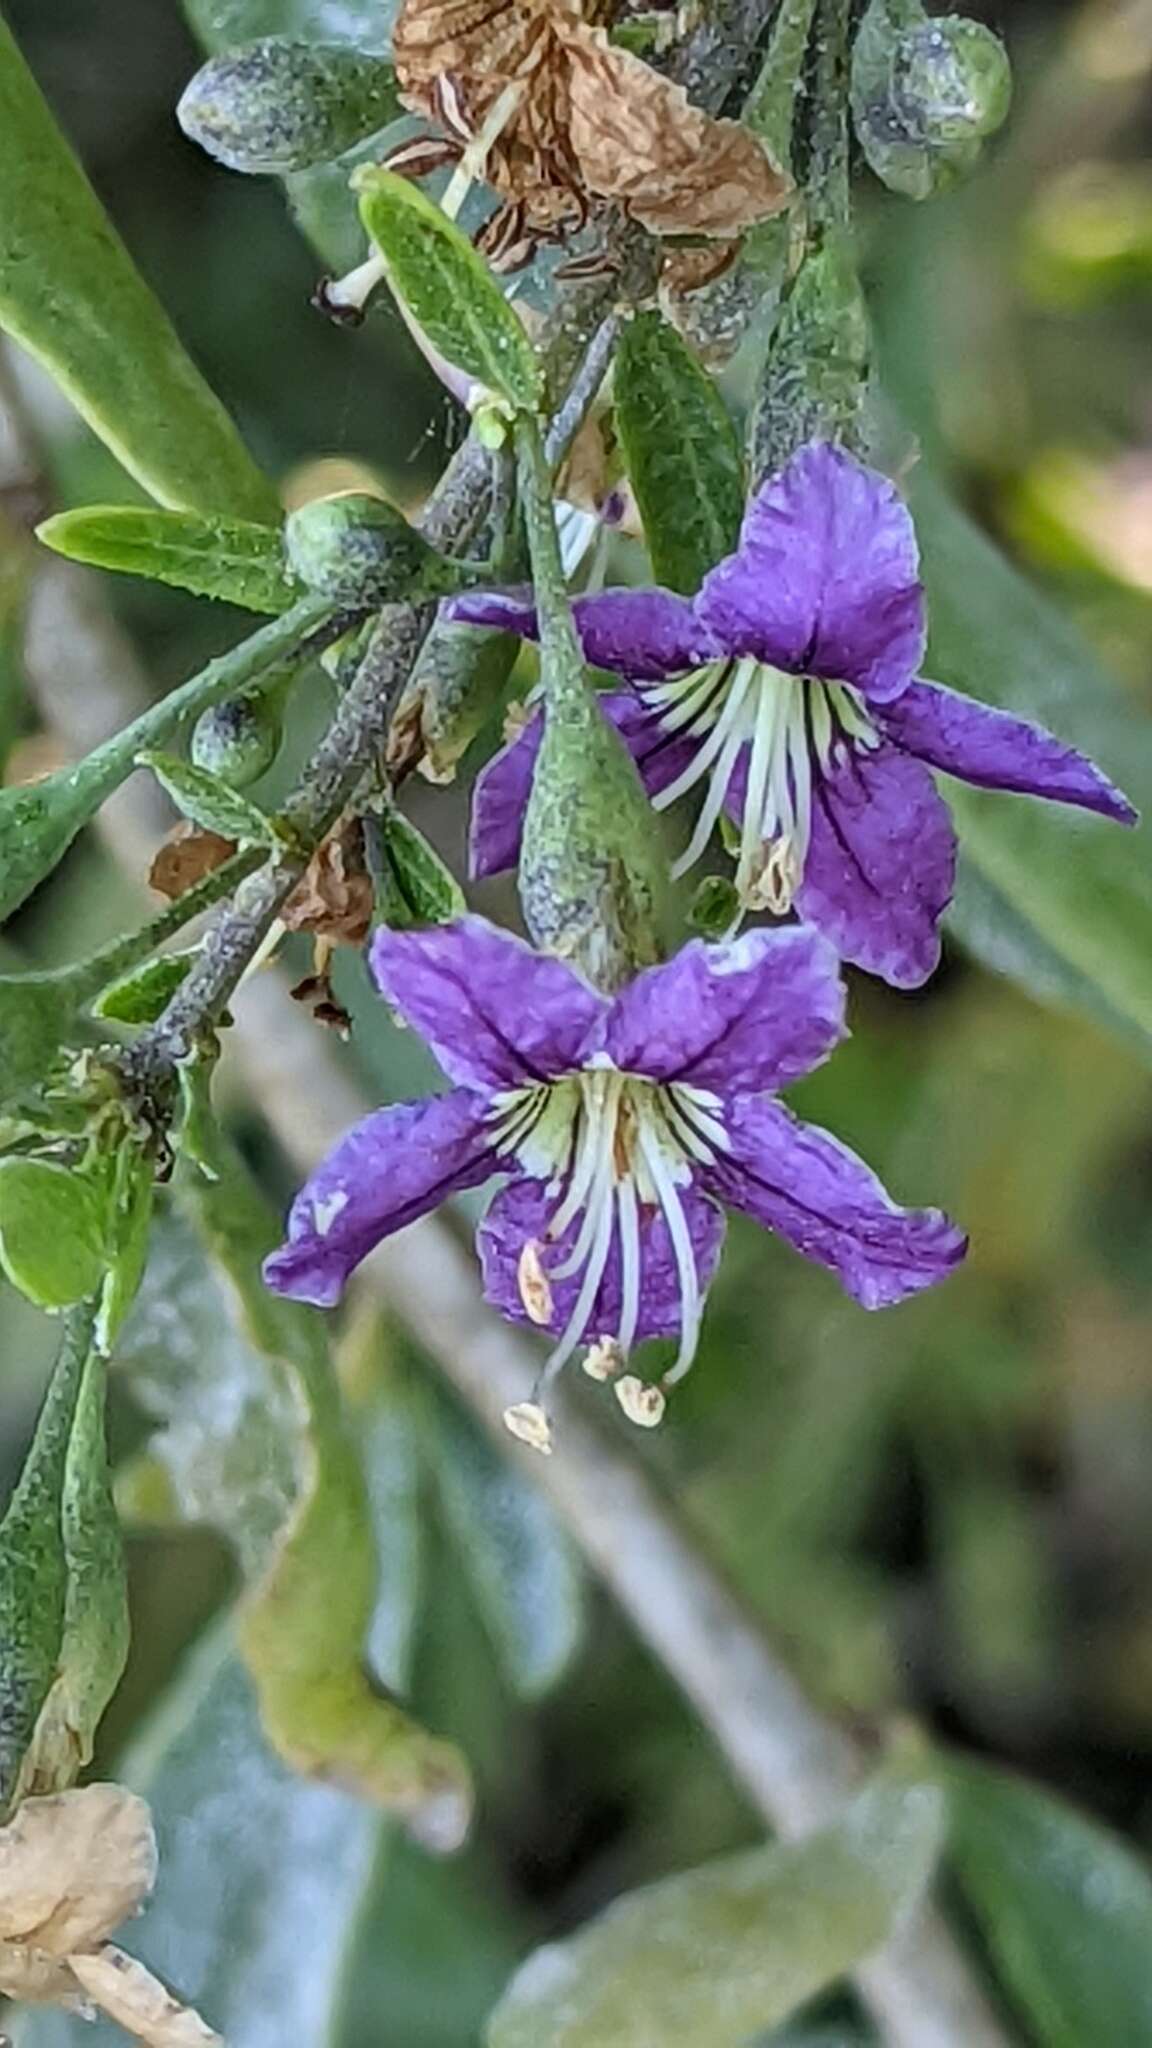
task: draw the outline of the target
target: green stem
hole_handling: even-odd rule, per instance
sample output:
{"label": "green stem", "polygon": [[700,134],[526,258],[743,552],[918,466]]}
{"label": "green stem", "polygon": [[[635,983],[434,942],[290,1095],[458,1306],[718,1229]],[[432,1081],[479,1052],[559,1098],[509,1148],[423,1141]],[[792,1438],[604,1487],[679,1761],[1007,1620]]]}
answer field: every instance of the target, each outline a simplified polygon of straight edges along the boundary
{"label": "green stem", "polygon": [[266,861],[268,851],[262,846],[248,846],[235,853],[214,870],[200,879],[137,930],[115,939],[86,960],[58,971],[58,978],[70,998],[79,1008],[88,1005],[96,996],[148,958],[195,919],[233,892],[237,885]]}
{"label": "green stem", "polygon": [[288,664],[296,668],[345,629],[348,619],[335,615],[329,602],[309,595],[237,647],[214,661],[71,768],[58,771],[39,782],[0,793],[0,919],[10,915],[57,864],[77,834],[134,769],[137,753],[165,742],[183,721],[259,682],[263,676]]}
{"label": "green stem", "polygon": [[560,715],[567,722],[587,719],[595,709],[586,678],[586,665],[574,623],[554,516],[553,479],[537,421],[521,414],[516,427],[522,501],[538,618],[542,676],[549,715]]}
{"label": "green stem", "polygon": [[850,49],[854,0],[817,0],[811,82],[812,113],[809,128],[808,192],[810,216],[814,224],[824,228],[848,227],[850,220],[850,147],[848,114]]}

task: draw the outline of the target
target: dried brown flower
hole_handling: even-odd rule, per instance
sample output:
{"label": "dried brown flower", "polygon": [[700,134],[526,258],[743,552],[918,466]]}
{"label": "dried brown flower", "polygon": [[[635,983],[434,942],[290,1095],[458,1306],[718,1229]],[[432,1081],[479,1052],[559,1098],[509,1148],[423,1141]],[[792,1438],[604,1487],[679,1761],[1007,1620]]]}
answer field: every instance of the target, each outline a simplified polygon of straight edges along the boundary
{"label": "dried brown flower", "polygon": [[691,105],[685,93],[637,56],[611,44],[604,29],[589,21],[572,0],[404,0],[394,32],[394,59],[405,105],[435,120],[461,148],[476,147],[477,171],[507,203],[486,230],[488,254],[503,267],[513,267],[536,242],[559,240],[583,225],[594,202],[615,202],[654,233],[734,236],[783,207],[791,185],[750,132],[734,121],[714,119]]}
{"label": "dried brown flower", "polygon": [[373,884],[365,866],[362,835],[358,824],[344,822],[322,843],[280,914],[286,929],[349,945],[361,945],[371,929],[375,896]]}

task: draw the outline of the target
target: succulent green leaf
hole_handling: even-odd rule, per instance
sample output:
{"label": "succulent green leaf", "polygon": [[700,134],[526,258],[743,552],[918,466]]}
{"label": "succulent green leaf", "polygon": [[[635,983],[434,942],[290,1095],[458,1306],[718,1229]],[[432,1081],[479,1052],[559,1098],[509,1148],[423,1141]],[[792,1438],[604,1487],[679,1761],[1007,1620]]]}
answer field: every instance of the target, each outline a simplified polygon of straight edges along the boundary
{"label": "succulent green leaf", "polygon": [[391,810],[379,823],[380,870],[377,880],[378,909],[381,920],[397,929],[411,929],[449,922],[467,912],[467,901],[456,877],[419,828],[397,810]]}
{"label": "succulent green leaf", "polygon": [[401,110],[391,63],[342,43],[328,45],[276,35],[235,47],[204,65],[186,89],[176,112],[186,134],[220,162],[241,173],[281,175],[333,160],[395,119]]}
{"label": "succulent green leaf", "polygon": [[163,311],[136,269],[57,126],[6,24],[0,23],[0,292],[0,325],[36,357],[126,469],[163,505],[250,518],[276,516],[275,495],[252,461],[225,411],[185,352]]}
{"label": "succulent green leaf", "polygon": [[242,843],[276,846],[278,841],[273,821],[261,810],[220,778],[175,755],[149,750],[138,755],[138,765],[149,768],[183,814],[201,828]]}
{"label": "succulent green leaf", "polygon": [[38,1307],[50,1310],[65,1309],[95,1294],[104,1277],[107,1239],[105,1208],[93,1184],[62,1165],[39,1159],[8,1158],[0,1161],[0,1266],[14,1286]]}
{"label": "succulent green leaf", "polygon": [[93,1315],[87,1306],[70,1315],[32,1446],[0,1530],[0,1815],[19,1796],[63,1789],[91,1758],[95,1730],[122,1673],[128,1645],[128,1620],[119,1530],[109,1491],[104,1426],[105,1366],[93,1343]]}
{"label": "succulent green leaf", "polygon": [[642,518],[656,580],[684,594],[695,593],[708,570],[736,546],[744,504],[744,474],[736,432],[716,385],[676,331],[658,312],[639,313],[626,327],[616,357],[613,384],[616,420],[626,465]]}
{"label": "succulent green leaf", "polygon": [[986,25],[954,15],[931,18],[909,0],[871,0],[854,43],[851,83],[852,112],[857,134],[872,171],[891,189],[917,200],[929,199],[956,184],[976,166],[984,140],[1003,124],[1011,102],[1012,82],[1008,57],[1000,39]]}
{"label": "succulent green leaf", "polygon": [[778,1843],[730,1856],[627,1895],[569,1940],[535,1952],[516,1975],[488,2026],[488,2048],[629,2048],[736,2048],[783,2020],[884,1943],[918,1904],[932,1873],[943,1839],[944,1801],[940,1787],[902,1761],[878,1773],[837,1822],[799,1843]]}
{"label": "succulent green leaf", "polygon": [[519,410],[535,412],[542,402],[542,373],[536,352],[521,322],[477,251],[465,236],[418,187],[392,173],[370,168],[356,175],[364,226],[385,259],[393,287],[435,349],[454,365]]}
{"label": "succulent green leaf", "polygon": [[1002,951],[997,933],[961,889],[953,924],[993,967],[1017,973],[1031,986],[1032,958],[1021,937],[1022,924],[1033,937],[1037,993],[1049,994],[1053,974],[1062,982],[1065,1000],[1078,1000],[1087,986],[1094,991],[1093,1006],[1149,1042],[1152,1020],[1152,729],[1144,713],[1128,704],[1074,628],[1011,566],[925,471],[914,480],[911,493],[928,596],[931,639],[927,672],[946,684],[1044,724],[1089,754],[1114,776],[1144,815],[1136,832],[1064,807],[947,783],[946,794],[957,820],[964,856],[1014,920]]}
{"label": "succulent green leaf", "polygon": [[1152,1869],[1127,1844],[1062,1800],[1014,1775],[965,1759],[950,1763],[947,1778],[954,1833],[950,1850],[962,1886],[1014,2008],[1036,2048],[1084,2048],[1087,2043],[1140,2042],[1152,2037]]}
{"label": "succulent green leaf", "polygon": [[428,1384],[423,1389],[426,1406],[425,1442],[436,1478],[442,1512],[456,1542],[460,1564],[471,1583],[477,1604],[512,1685],[524,1698],[538,1698],[559,1682],[580,1644],[583,1631],[582,1578],[570,1546],[538,1490],[530,1486],[464,1415]]}
{"label": "succulent green leaf", "polygon": [[135,574],[260,613],[278,615],[290,607],[296,595],[284,573],[281,531],[273,526],[158,508],[114,505],[84,507],[50,517],[37,528],[38,539],[58,554],[102,569]]}
{"label": "succulent green leaf", "polygon": [[133,770],[140,752],[169,738],[183,722],[301,656],[299,650],[329,617],[329,608],[322,599],[300,599],[289,613],[260,629],[237,648],[212,663],[74,766],[56,772],[35,783],[0,791],[0,920],[16,910],[59,862],[80,831]]}
{"label": "succulent green leaf", "polygon": [[181,952],[163,955],[144,963],[109,986],[93,1005],[94,1014],[104,1020],[130,1025],[145,1025],[155,1021],[186,977],[197,955],[197,948]]}
{"label": "succulent green leaf", "polygon": [[147,1283],[123,1334],[118,1356],[159,1430],[151,1451],[168,1475],[170,1496],[186,1520],[211,1522],[233,1541],[246,1579],[236,1627],[241,1650],[257,1687],[264,1730],[281,1756],[307,1774],[338,1781],[387,1810],[400,1814],[423,1840],[437,1847],[456,1846],[467,1818],[469,1799],[465,1768],[457,1755],[370,1687],[363,1662],[376,1608],[378,1574],[391,1568],[386,1554],[378,1566],[364,1477],[331,1370],[322,1325],[314,1313],[271,1296],[260,1279],[261,1259],[278,1238],[275,1224],[236,1160],[205,1132],[210,1172],[188,1177],[181,1194],[182,1217],[157,1237]]}

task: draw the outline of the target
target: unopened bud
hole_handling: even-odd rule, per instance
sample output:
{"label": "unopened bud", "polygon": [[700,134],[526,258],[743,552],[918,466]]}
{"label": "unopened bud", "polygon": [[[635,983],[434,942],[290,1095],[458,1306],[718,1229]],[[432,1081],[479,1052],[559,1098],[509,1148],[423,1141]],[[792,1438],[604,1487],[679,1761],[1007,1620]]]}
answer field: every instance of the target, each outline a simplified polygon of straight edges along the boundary
{"label": "unopened bud", "polygon": [[272,766],[281,745],[282,727],[277,708],[260,697],[241,697],[209,708],[201,716],[193,730],[190,753],[194,765],[238,790],[258,780]]}
{"label": "unopened bud", "polygon": [[461,588],[461,578],[454,566],[435,552],[399,511],[383,500],[352,491],[305,504],[289,515],[285,529],[285,548],[289,569],[301,582],[339,607],[377,606],[406,599],[446,594]]}
{"label": "unopened bud", "polygon": [[983,141],[1003,124],[1011,99],[1011,71],[1004,45],[987,26],[958,16],[910,19],[907,0],[873,0],[855,42],[852,75],[853,118],[862,147],[873,172],[891,189],[918,200],[931,197],[958,182],[975,167]]}
{"label": "unopened bud", "polygon": [[509,1407],[504,1411],[503,1420],[508,1431],[519,1440],[543,1455],[551,1455],[553,1448],[551,1424],[543,1408],[535,1402],[525,1402]]}
{"label": "unopened bud", "polygon": [[237,46],[211,60],[193,77],[178,106],[178,118],[185,133],[210,155],[233,170],[251,174],[285,174],[329,162],[391,123],[401,111],[392,67],[386,58],[343,45],[327,45],[274,36]]}
{"label": "unopened bud", "polygon": [[626,1375],[616,1381],[614,1391],[624,1414],[636,1425],[649,1429],[658,1426],[664,1417],[666,1405],[664,1394],[658,1386],[641,1381],[636,1375]]}

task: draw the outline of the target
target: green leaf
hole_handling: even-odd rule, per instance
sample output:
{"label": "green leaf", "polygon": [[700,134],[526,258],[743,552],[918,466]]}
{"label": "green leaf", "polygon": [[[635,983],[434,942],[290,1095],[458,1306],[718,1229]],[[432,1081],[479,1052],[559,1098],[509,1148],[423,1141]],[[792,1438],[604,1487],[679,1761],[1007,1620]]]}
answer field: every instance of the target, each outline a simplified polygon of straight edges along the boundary
{"label": "green leaf", "polygon": [[187,976],[200,949],[194,948],[186,951],[163,955],[146,962],[109,986],[93,1005],[94,1014],[102,1019],[130,1025],[144,1025],[155,1021]]}
{"label": "green leaf", "polygon": [[944,1804],[940,1787],[897,1759],[859,1794],[839,1821],[799,1843],[779,1843],[729,1856],[626,1896],[569,1940],[537,1951],[518,1972],[489,2025],[490,2048],[639,2048],[740,2048],[756,2031],[776,2025],[881,1945],[919,1902],[936,1862],[943,1836]]}
{"label": "green leaf", "polygon": [[959,1878],[1005,1985],[1036,2048],[1088,2048],[1088,2044],[1137,2043],[1152,2039],[1152,1873],[1145,1862],[1109,1831],[1050,1794],[1014,1776],[964,1759],[950,1762],[947,1776],[954,1827],[952,1853]]}
{"label": "green leaf", "polygon": [[74,766],[62,769],[33,784],[0,791],[0,921],[11,915],[60,861],[79,832],[134,769],[138,753],[170,737],[186,719],[245,688],[289,661],[300,662],[300,648],[330,615],[324,601],[310,597],[297,603],[288,614],[260,629],[237,648],[220,657]]}
{"label": "green leaf", "polygon": [[462,889],[449,868],[419,829],[401,813],[394,809],[379,821],[379,853],[380,871],[377,880],[378,911],[382,921],[398,929],[409,929],[450,922],[466,913],[467,903]]}
{"label": "green leaf", "polygon": [[744,475],[736,432],[715,383],[676,332],[657,312],[639,313],[625,328],[616,357],[613,386],[617,425],[629,475],[641,513],[656,580],[686,595],[696,592],[707,572],[736,545],[744,504]]}
{"label": "green leaf", "polygon": [[511,1683],[525,1698],[538,1698],[558,1683],[580,1644],[583,1630],[582,1578],[571,1548],[542,1497],[495,1451],[479,1430],[428,1381],[422,1390],[427,1407],[426,1447],[435,1473],[444,1517],[456,1540],[460,1562]]}
{"label": "green leaf", "polygon": [[150,769],[181,812],[201,828],[238,842],[276,847],[279,843],[273,821],[261,810],[218,777],[180,757],[156,751],[146,751],[137,756],[138,765]]}
{"label": "green leaf", "polygon": [[[1087,753],[1118,781],[1145,816],[1138,833],[1065,806],[948,783],[946,793],[957,820],[963,852],[992,891],[1033,934],[1049,975],[1058,972],[1069,997],[1089,984],[1103,1009],[1148,1041],[1152,1022],[1152,720],[1124,699],[1073,627],[1011,566],[930,477],[921,471],[910,494],[922,551],[931,633],[928,673],[967,693],[1043,724]],[[961,900],[957,923],[963,937],[980,950],[987,934]],[[992,942],[990,965],[1005,965]],[[1022,961],[1018,925],[1013,957]]]}
{"label": "green leaf", "polygon": [[278,615],[289,608],[297,595],[285,576],[281,532],[273,526],[154,508],[115,505],[84,507],[50,517],[37,528],[37,537],[56,553],[92,566],[142,576],[260,613]]}
{"label": "green leaf", "polygon": [[113,1248],[102,1293],[96,1327],[96,1339],[99,1350],[107,1356],[142,1284],[147,1258],[155,1189],[155,1164],[151,1149],[124,1135],[115,1152],[109,1232]]}
{"label": "green leaf", "polygon": [[64,1166],[41,1160],[11,1158],[0,1161],[0,1264],[10,1281],[36,1306],[50,1310],[63,1309],[94,1295],[104,1276],[106,1248],[105,1217],[100,1200],[92,1184]]}
{"label": "green leaf", "polygon": [[70,1315],[32,1446],[0,1531],[0,1814],[19,1796],[64,1789],[91,1759],[95,1731],[123,1670],[128,1644],[127,1604],[119,1529],[109,1492],[104,1427],[106,1376],[104,1362],[92,1345],[93,1319],[88,1309]]}
{"label": "green leaf", "polygon": [[146,1287],[117,1354],[146,1409],[162,1427],[151,1450],[168,1475],[172,1497],[185,1519],[219,1527],[237,1549],[246,1582],[237,1624],[240,1647],[257,1685],[265,1730],[278,1752],[297,1769],[343,1783],[406,1821],[433,1846],[454,1846],[460,1839],[469,1806],[465,1769],[455,1751],[424,1732],[399,1707],[375,1694],[364,1673],[364,1652],[373,1625],[379,1573],[391,1569],[387,1552],[378,1563],[364,1476],[328,1359],[322,1321],[313,1312],[270,1295],[260,1279],[261,1260],[278,1239],[275,1224],[238,1163],[216,1138],[209,1161],[214,1178],[190,1175],[181,1193],[185,1223],[157,1236]]}
{"label": "green leaf", "polygon": [[277,36],[243,44],[209,62],[195,75],[178,105],[178,119],[186,134],[220,162],[241,173],[281,175],[331,161],[362,140],[377,133],[402,112],[391,63],[342,43],[327,45]]}
{"label": "green leaf", "polygon": [[274,492],[247,454],[230,419],[183,349],[165,314],[143,281],[54,121],[5,23],[0,23],[0,292],[0,326],[36,356],[101,439],[151,495],[165,505],[250,518],[276,515]]}
{"label": "green leaf", "polygon": [[[158,1840],[159,1874],[154,1894],[130,1930],[128,1945],[154,1972],[173,1983],[236,2048],[293,2041],[312,2048],[334,2048],[351,1938],[384,1840],[380,1816],[336,1786],[310,1784],[295,1777],[271,1751],[262,1734],[251,1681],[234,1653],[227,1629],[217,1630],[195,1650],[117,1773],[150,1804]],[[58,2011],[25,2008],[16,2023],[18,2048],[125,2048],[124,2034],[108,2020],[92,2025]]]}
{"label": "green leaf", "polygon": [[432,345],[447,360],[522,411],[537,411],[542,401],[542,373],[536,353],[521,322],[477,251],[464,235],[419,188],[395,174],[369,167],[357,174],[362,222],[387,263],[391,283]]}
{"label": "green leaf", "polygon": [[69,986],[67,975],[47,974],[0,976],[0,1104],[9,1105],[36,1087],[47,1075],[74,1025],[79,1005]]}

